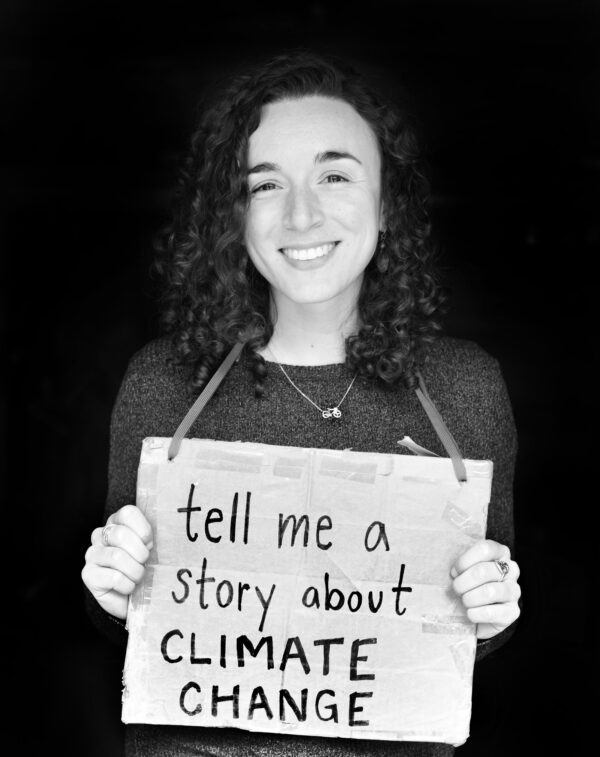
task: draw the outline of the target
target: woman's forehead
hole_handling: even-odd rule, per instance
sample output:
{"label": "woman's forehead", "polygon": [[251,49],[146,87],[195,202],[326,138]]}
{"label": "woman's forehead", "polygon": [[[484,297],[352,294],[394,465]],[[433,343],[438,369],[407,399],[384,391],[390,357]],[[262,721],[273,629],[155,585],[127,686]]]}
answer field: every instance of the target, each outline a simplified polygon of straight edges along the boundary
{"label": "woman's forehead", "polygon": [[350,104],[343,100],[316,95],[299,98],[281,100],[263,107],[259,126],[249,137],[249,162],[273,160],[278,153],[282,155],[329,151],[360,153],[355,157],[370,162],[379,159],[379,148],[376,136],[368,123]]}

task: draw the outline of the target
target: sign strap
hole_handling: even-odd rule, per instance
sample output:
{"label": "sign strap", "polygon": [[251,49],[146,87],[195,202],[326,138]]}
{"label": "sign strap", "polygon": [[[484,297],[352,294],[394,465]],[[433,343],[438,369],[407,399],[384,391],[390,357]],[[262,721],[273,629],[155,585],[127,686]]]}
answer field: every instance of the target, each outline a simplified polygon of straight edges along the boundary
{"label": "sign strap", "polygon": [[[234,346],[206,385],[181,422],[171,440],[168,451],[168,460],[172,460],[177,456],[183,439],[230,369],[241,353],[244,343],[238,342]],[[416,389],[416,393],[441,442],[452,461],[456,477],[460,483],[467,480],[466,469],[458,446],[430,397],[421,374],[417,373],[419,385]]]}
{"label": "sign strap", "polygon": [[451,459],[456,477],[459,482],[466,482],[467,478],[466,469],[462,455],[456,442],[430,397],[421,374],[417,372],[419,385],[415,390],[418,397],[443,446]]}
{"label": "sign strap", "polygon": [[183,439],[198,416],[210,399],[236,360],[243,349],[244,343],[238,342],[234,346],[206,385],[181,422],[171,440],[168,451],[168,460],[170,461],[174,459],[178,453]]}

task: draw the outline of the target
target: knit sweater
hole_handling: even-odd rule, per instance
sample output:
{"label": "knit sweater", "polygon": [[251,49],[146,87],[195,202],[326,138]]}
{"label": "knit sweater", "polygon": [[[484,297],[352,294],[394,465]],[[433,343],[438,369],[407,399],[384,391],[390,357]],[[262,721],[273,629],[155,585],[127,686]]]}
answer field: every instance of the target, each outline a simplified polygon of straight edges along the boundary
{"label": "knit sweater", "polygon": [[[358,378],[344,401],[342,418],[326,420],[291,384],[275,364],[269,364],[263,398],[254,396],[254,379],[244,356],[234,365],[189,432],[188,437],[397,454],[408,453],[396,443],[406,435],[433,452],[447,456],[414,391],[401,387],[388,389]],[[512,486],[516,449],[516,436],[510,403],[497,362],[474,343],[444,337],[429,348],[422,373],[430,395],[466,459],[492,459],[494,471],[486,537],[514,549]],[[131,359],[112,413],[108,492],[105,517],[136,499],[136,479],[142,440],[148,436],[171,437],[191,404],[185,367],[169,365],[170,342],[165,337],[150,342]],[[455,751],[450,745],[439,744],[293,737],[216,728],[128,725],[127,730],[127,755],[178,755],[204,755],[212,757],[239,755],[312,757],[344,755],[406,755],[412,757],[447,757]],[[353,377],[343,363],[320,366],[283,366],[296,385],[320,407],[334,406],[344,395]],[[102,610],[88,592],[88,609],[97,627],[123,647],[128,636],[123,623]],[[477,660],[502,644],[512,632],[511,627],[495,637],[477,644]]]}

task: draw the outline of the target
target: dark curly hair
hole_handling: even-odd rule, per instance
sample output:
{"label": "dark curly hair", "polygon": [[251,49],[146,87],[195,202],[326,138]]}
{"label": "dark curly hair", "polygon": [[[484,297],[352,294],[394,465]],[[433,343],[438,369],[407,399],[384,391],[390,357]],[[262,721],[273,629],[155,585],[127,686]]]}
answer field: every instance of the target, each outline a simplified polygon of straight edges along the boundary
{"label": "dark curly hair", "polygon": [[267,344],[274,330],[270,316],[269,287],[248,256],[244,242],[245,215],[249,199],[247,185],[247,154],[250,135],[259,127],[262,106],[281,100],[316,95],[339,99],[350,104],[367,121],[377,138],[382,158],[382,198],[386,221],[385,245],[380,243],[365,272],[358,302],[359,332],[346,340],[346,363],[353,372],[391,387],[401,380],[413,387],[424,346],[438,336],[444,296],[432,269],[433,248],[425,203],[428,190],[415,133],[406,116],[371,92],[357,73],[345,65],[304,50],[275,58],[254,72],[237,76],[214,106],[206,110],[191,141],[191,148],[181,171],[173,219],[160,238],[155,268],[164,283],[161,320],[164,331],[172,336],[177,365],[191,365],[190,390],[201,390],[234,342],[245,341],[258,397],[262,394],[267,365],[257,351]]}

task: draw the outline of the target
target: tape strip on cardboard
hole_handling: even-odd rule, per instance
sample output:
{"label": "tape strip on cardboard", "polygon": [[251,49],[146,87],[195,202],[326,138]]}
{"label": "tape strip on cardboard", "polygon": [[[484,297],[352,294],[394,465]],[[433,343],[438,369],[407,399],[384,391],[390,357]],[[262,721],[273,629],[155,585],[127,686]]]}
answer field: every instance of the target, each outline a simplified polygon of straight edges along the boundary
{"label": "tape strip on cardboard", "polygon": [[260,473],[264,463],[264,455],[251,452],[232,453],[221,449],[204,449],[197,453],[194,460],[195,466],[201,469],[228,471],[253,474]]}

